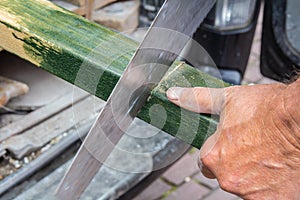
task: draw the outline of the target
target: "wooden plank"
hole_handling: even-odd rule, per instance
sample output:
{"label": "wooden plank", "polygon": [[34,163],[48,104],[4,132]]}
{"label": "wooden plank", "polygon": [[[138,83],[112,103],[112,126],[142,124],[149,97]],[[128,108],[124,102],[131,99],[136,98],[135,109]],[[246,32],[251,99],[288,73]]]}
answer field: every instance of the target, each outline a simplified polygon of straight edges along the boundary
{"label": "wooden plank", "polygon": [[85,14],[86,12],[85,16],[87,19],[92,20],[92,12],[94,8],[94,0],[85,0],[85,7],[86,11]]}
{"label": "wooden plank", "polygon": [[[94,0],[93,6],[93,10],[95,10],[103,7],[107,5],[116,1],[118,0]],[[72,12],[74,12],[79,15],[86,15],[86,11],[90,9],[85,5],[83,5],[81,6],[77,9]]]}
{"label": "wooden plank", "polygon": [[68,107],[86,97],[87,97],[87,94],[82,92],[73,94],[75,93],[70,92],[70,93],[65,95],[51,103],[37,110],[30,113],[18,120],[5,126],[0,129],[0,142],[2,142],[8,138],[14,135],[16,135],[32,127],[37,124],[54,115],[64,109]]}
{"label": "wooden plank", "polygon": [[[87,20],[75,14],[60,8],[47,1],[39,0],[0,0],[0,46],[9,51],[29,61],[55,75],[81,88],[102,99],[107,99],[133,54],[138,45],[138,43],[122,35]],[[192,113],[185,111],[170,103],[167,99],[165,93],[168,88],[172,86],[195,86],[224,87],[224,83],[201,72],[185,64],[180,65],[177,61],[165,77],[163,81],[152,91],[151,96],[140,112],[138,117],[160,128],[170,134],[175,136],[196,147],[200,148],[204,140],[215,131],[217,122],[206,116]],[[149,115],[149,110],[153,115],[154,105],[160,105],[165,108],[167,119],[159,119],[166,121],[163,125],[154,123]],[[195,125],[196,133],[190,131]],[[154,116],[158,119],[164,116]]]}
{"label": "wooden plank", "polygon": [[[96,102],[94,97],[88,97],[69,108],[50,118],[44,122],[37,125],[21,134],[8,138],[5,142],[0,145],[0,153],[3,149],[8,151],[12,154],[18,159],[22,159],[26,155],[42,147],[48,143],[53,139],[65,133],[72,128],[76,127],[75,123],[83,123],[88,122],[95,118],[95,114],[97,114],[104,105],[104,102],[99,100],[98,98]],[[80,110],[80,114],[78,113]]]}
{"label": "wooden plank", "polygon": [[63,0],[65,1],[78,6],[84,6],[86,4],[86,0]]}
{"label": "wooden plank", "polygon": [[93,13],[93,21],[94,21],[106,27],[111,28],[120,32],[124,32],[128,33],[130,30],[130,32],[135,31],[138,26],[139,22],[139,14],[140,0],[126,0],[128,1],[123,1],[117,2],[107,6],[104,8],[97,10],[96,9]]}

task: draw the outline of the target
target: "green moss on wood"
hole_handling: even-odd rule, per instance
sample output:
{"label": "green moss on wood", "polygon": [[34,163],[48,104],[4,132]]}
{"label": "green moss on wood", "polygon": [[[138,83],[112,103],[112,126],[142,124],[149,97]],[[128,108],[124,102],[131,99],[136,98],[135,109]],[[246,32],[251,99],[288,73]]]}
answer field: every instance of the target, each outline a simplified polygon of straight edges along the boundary
{"label": "green moss on wood", "polygon": [[[38,64],[38,66],[59,77],[105,100],[107,99],[133,54],[138,45],[138,43],[124,36],[85,19],[61,8],[55,7],[41,0],[0,0],[0,23],[7,27],[6,31],[11,31],[16,42],[21,40],[28,60]],[[165,120],[163,115],[158,115],[153,125],[163,129],[166,132],[189,143],[198,148],[200,148],[204,140],[215,131],[217,122],[206,115],[201,115],[183,110],[169,102],[165,95],[166,90],[172,86],[181,86],[192,87],[196,86],[223,87],[224,83],[203,73],[185,64],[180,65],[177,61],[162,81],[152,92],[150,97],[147,102],[138,115],[138,117],[148,122],[152,122],[148,111],[160,113],[159,107],[153,105],[160,105],[164,108],[166,115],[166,121],[162,127],[155,122]],[[1,11],[7,12],[14,18],[15,22],[13,23],[5,18],[1,17]],[[17,50],[11,50],[12,54],[18,52]],[[21,36],[17,35],[22,32]]]}

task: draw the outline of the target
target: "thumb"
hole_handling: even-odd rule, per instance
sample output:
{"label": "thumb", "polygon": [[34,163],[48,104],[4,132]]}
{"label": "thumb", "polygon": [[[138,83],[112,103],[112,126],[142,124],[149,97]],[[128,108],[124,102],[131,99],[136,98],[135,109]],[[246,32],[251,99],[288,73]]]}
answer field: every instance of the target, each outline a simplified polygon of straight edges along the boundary
{"label": "thumb", "polygon": [[204,113],[219,114],[222,110],[224,104],[225,98],[225,89],[223,88],[207,88],[201,87],[189,88],[173,87],[169,89],[168,88],[167,95],[168,99],[175,104],[181,107],[194,112],[200,113]]}

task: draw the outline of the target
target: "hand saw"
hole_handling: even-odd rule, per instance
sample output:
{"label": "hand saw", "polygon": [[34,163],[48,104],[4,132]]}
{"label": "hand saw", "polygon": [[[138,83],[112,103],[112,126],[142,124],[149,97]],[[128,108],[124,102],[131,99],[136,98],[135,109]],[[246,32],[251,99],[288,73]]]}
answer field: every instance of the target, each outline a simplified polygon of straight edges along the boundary
{"label": "hand saw", "polygon": [[166,0],[148,31],[144,39],[135,53],[122,76],[108,99],[106,105],[100,113],[97,119],[93,125],[61,183],[56,193],[56,197],[66,200],[78,199],[114,148],[149,96],[152,89],[159,82],[190,39],[193,34],[211,9],[216,0]]}

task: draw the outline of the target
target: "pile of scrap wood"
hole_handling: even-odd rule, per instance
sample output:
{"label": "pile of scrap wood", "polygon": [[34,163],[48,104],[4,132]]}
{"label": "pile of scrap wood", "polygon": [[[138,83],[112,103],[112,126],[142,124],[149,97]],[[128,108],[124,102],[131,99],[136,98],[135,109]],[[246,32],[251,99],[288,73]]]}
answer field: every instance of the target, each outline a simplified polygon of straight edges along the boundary
{"label": "pile of scrap wood", "polygon": [[138,27],[139,19],[139,14],[140,0],[125,0],[120,1],[116,0],[51,0],[56,4],[74,12],[109,28],[122,32],[127,31],[125,32],[132,31]]}

